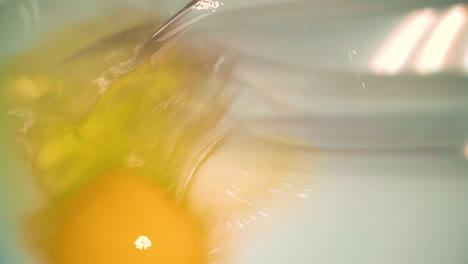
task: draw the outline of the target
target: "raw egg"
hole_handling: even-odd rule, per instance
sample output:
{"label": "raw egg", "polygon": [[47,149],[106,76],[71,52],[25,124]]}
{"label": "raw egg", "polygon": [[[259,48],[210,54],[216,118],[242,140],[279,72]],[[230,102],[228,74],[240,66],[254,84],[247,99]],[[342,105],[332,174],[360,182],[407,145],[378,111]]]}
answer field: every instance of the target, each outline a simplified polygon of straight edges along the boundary
{"label": "raw egg", "polygon": [[205,263],[206,256],[205,241],[202,231],[196,220],[192,218],[186,210],[176,204],[162,191],[150,181],[128,170],[119,170],[107,174],[91,182],[75,193],[62,204],[63,208],[58,216],[56,231],[52,238],[50,255],[51,263],[60,264],[98,264],[140,263],[189,264],[200,264]]}

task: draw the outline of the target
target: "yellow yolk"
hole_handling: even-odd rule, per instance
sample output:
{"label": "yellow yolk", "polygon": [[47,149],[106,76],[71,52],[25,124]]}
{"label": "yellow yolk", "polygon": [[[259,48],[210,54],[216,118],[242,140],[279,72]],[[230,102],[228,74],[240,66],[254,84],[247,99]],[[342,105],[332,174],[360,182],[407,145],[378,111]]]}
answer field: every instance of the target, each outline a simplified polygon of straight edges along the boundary
{"label": "yellow yolk", "polygon": [[[56,234],[54,235],[50,254],[51,262],[55,264],[138,264],[142,263],[161,264],[200,264],[205,263],[206,255],[204,238],[200,228],[187,212],[178,206],[160,190],[144,178],[140,177],[129,171],[121,170],[106,175],[97,179],[85,186],[66,201],[63,210],[59,216],[59,223]],[[146,248],[138,249],[134,243],[141,236],[146,236],[151,242],[151,246]]]}

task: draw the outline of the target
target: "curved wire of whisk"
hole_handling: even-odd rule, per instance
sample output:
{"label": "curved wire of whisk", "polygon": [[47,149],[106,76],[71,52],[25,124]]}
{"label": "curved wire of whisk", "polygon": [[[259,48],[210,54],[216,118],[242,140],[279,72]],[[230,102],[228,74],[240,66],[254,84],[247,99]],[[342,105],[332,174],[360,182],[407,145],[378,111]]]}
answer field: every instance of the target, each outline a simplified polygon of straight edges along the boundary
{"label": "curved wire of whisk", "polygon": [[[164,23],[157,30],[148,41],[145,42],[136,58],[136,62],[140,62],[148,57],[148,54],[152,54],[158,50],[166,40],[168,40],[177,35],[200,20],[214,13],[218,7],[224,5],[220,2],[215,0],[192,0]],[[190,15],[196,15],[193,17]]]}
{"label": "curved wire of whisk", "polygon": [[158,36],[161,32],[171,25],[181,17],[191,10],[198,4],[204,0],[194,0],[190,2],[184,7],[180,10],[168,20],[156,31],[152,37],[153,39]]}
{"label": "curved wire of whisk", "polygon": [[[224,4],[216,0],[193,0],[187,4],[154,31],[150,33],[145,33],[151,36],[142,38],[142,44],[138,49],[132,60],[132,65],[136,66],[147,59],[164,45],[169,40],[178,35],[193,25],[200,20],[214,13],[218,7],[222,6]],[[123,36],[131,34],[141,31],[146,31],[146,28],[150,28],[154,22],[150,22],[130,28],[118,32],[99,40],[93,44],[67,57],[61,61],[61,65],[66,64],[84,55],[103,49]]]}

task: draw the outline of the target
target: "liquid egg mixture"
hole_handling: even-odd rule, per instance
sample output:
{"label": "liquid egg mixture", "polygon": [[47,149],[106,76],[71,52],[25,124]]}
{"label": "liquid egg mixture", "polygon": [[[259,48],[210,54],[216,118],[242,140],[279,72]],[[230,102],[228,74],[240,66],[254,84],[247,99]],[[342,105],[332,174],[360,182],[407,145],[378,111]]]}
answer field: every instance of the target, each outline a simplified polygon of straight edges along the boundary
{"label": "liquid egg mixture", "polygon": [[24,226],[25,242],[33,253],[45,263],[69,264],[78,263],[127,263],[204,264],[226,260],[234,234],[258,223],[268,216],[268,205],[278,193],[293,193],[296,188],[302,188],[300,177],[290,174],[298,160],[298,153],[290,148],[250,135],[230,118],[235,100],[242,91],[230,85],[238,58],[226,55],[224,49],[206,41],[186,36],[174,38],[137,61],[143,46],[154,31],[155,22],[139,23],[135,25],[91,21],[70,26],[46,35],[30,49],[11,57],[2,73],[1,80],[13,126],[17,129],[18,149],[44,202],[39,209],[28,216]]}

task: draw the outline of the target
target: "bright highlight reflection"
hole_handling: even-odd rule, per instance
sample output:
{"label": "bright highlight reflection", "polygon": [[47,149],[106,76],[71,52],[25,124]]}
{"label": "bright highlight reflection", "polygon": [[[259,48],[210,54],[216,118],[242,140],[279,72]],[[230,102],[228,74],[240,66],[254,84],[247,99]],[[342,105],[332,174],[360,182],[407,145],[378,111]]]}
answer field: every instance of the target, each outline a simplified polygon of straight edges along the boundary
{"label": "bright highlight reflection", "polygon": [[435,18],[436,14],[432,9],[425,9],[414,14],[409,18],[397,32],[390,42],[390,45],[386,46],[382,51],[378,53],[372,65],[373,70],[377,73],[386,74],[395,74],[405,63],[410,54],[418,42],[423,36]]}
{"label": "bright highlight reflection", "polygon": [[424,73],[438,71],[441,67],[452,43],[453,43],[457,35],[461,30],[466,20],[466,15],[463,6],[455,6],[449,10],[446,16],[441,21],[432,34],[416,66],[418,71]]}
{"label": "bright highlight reflection", "polygon": [[464,55],[464,60],[463,64],[464,62],[464,67],[465,73],[468,73],[468,48],[467,48]]}

